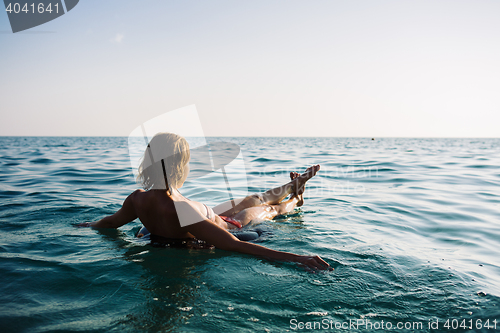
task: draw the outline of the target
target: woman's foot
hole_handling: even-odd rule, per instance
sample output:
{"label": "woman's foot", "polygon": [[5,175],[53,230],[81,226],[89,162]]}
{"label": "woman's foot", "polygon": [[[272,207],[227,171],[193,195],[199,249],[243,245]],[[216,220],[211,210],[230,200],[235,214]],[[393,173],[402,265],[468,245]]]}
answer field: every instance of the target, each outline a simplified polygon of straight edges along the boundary
{"label": "woman's foot", "polygon": [[[294,172],[294,177],[292,180],[294,187],[294,192],[296,196],[301,196],[305,189],[305,185],[307,181],[311,178],[316,175],[320,168],[320,165],[315,165],[310,167],[302,174],[297,176],[296,177]],[[290,176],[292,177],[292,173]]]}
{"label": "woman's foot", "polygon": [[[298,207],[302,206],[304,203],[303,197],[303,193],[305,189],[305,185],[300,189],[300,193],[298,193],[299,191],[293,194],[298,198],[298,201],[296,205]],[[296,172],[290,172],[290,176],[291,180],[297,179],[296,178],[300,175]]]}
{"label": "woman's foot", "polygon": [[313,177],[314,177],[319,170],[320,169],[320,165],[314,165],[306,169],[306,171],[295,179],[297,181],[296,192],[297,194],[303,193],[304,189],[302,188],[304,187],[306,182]]}

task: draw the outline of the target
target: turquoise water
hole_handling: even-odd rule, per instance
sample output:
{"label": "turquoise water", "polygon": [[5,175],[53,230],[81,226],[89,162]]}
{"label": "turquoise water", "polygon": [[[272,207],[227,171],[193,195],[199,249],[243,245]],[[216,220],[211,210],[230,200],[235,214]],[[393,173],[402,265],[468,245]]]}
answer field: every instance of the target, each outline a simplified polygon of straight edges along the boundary
{"label": "turquoise water", "polygon": [[[338,331],[387,331],[387,322],[395,329],[399,322],[406,332],[471,331],[500,332],[500,139],[429,139],[301,138],[233,138],[224,140],[239,143],[244,154],[249,190],[258,191],[286,182],[290,171],[302,171],[311,164],[321,164],[322,170],[307,184],[305,205],[291,214],[259,225],[266,232],[257,242],[270,248],[304,254],[318,254],[334,267],[336,271],[313,274],[290,263],[271,262],[258,258],[217,250],[157,249],[132,237],[141,224],[137,221],[116,230],[98,230],[72,227],[76,223],[96,220],[117,210],[127,195],[136,188],[129,163],[126,138],[82,138],[2,137],[0,143],[0,322],[3,332],[123,331],[128,332],[265,332],[306,331],[301,325]],[[224,184],[209,178],[187,183],[184,194],[213,206],[222,201],[226,192]],[[359,327],[345,325],[358,319]]]}

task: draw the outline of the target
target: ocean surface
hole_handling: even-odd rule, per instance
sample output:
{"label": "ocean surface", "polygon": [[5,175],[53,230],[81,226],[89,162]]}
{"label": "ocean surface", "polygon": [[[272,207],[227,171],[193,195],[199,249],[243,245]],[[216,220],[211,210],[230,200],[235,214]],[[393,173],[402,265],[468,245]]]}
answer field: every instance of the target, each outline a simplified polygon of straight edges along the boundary
{"label": "ocean surface", "polygon": [[[239,144],[244,158],[246,174],[233,194],[239,196],[277,186],[288,181],[290,171],[303,172],[308,165],[321,164],[321,171],[306,185],[305,205],[291,213],[249,228],[259,227],[266,232],[255,242],[269,248],[303,254],[317,254],[336,269],[332,272],[313,273],[294,264],[271,261],[221,250],[198,250],[154,248],[133,236],[142,224],[135,221],[117,230],[100,230],[73,227],[78,223],[97,220],[116,211],[129,193],[136,189],[127,149],[127,138],[93,137],[0,137],[0,328],[1,332],[277,332],[312,331],[365,332],[380,331],[417,332],[500,332],[500,139],[294,138],[210,138],[209,141],[227,141]],[[222,202],[227,195],[226,185],[210,175],[190,182],[180,191],[190,198],[214,206]]]}

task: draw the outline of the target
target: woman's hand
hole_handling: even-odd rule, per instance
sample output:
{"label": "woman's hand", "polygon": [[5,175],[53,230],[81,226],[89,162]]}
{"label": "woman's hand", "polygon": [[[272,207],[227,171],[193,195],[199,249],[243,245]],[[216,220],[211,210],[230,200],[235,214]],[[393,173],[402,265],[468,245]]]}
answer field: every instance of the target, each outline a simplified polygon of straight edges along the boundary
{"label": "woman's hand", "polygon": [[333,270],[328,263],[327,263],[322,259],[318,256],[298,256],[295,261],[303,265],[312,270],[328,270],[332,271]]}
{"label": "woman's hand", "polygon": [[83,222],[85,223],[80,223],[73,226],[77,227],[91,227],[97,222]]}

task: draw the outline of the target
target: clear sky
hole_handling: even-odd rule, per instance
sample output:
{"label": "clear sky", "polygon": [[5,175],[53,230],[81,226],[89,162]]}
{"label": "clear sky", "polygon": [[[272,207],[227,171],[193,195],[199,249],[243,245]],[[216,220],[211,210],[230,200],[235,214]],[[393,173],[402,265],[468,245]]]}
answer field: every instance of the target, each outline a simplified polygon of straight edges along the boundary
{"label": "clear sky", "polygon": [[328,136],[397,137],[500,137],[500,0],[411,1],[257,0],[246,1],[186,0],[178,1],[82,0],[73,10],[55,20],[23,32],[12,34],[6,12],[0,14],[0,135],[31,135],[126,136],[141,123],[161,114],[187,105],[196,104],[206,136]]}

